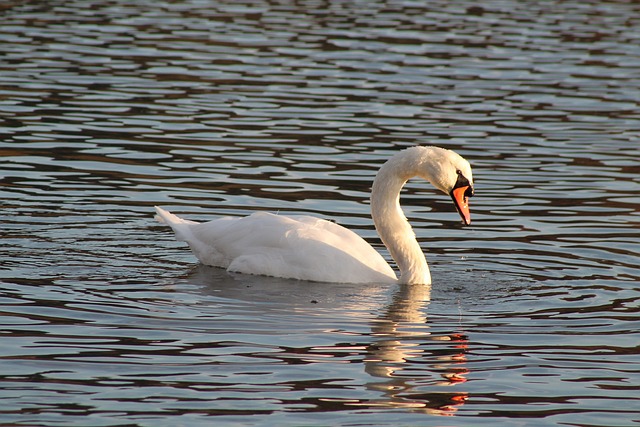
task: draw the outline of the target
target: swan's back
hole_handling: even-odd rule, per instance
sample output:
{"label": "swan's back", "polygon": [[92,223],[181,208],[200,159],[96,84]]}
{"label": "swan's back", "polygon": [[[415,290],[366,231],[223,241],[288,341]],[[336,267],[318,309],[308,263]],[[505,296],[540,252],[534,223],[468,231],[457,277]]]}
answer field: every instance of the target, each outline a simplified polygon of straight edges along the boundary
{"label": "swan's back", "polygon": [[226,217],[203,223],[184,220],[160,208],[156,209],[161,220],[172,227],[178,240],[186,241],[202,264],[225,268],[230,271],[312,281],[347,283],[387,283],[396,281],[395,273],[379,253],[355,233],[332,222],[309,216],[281,216],[259,211],[247,217]]}

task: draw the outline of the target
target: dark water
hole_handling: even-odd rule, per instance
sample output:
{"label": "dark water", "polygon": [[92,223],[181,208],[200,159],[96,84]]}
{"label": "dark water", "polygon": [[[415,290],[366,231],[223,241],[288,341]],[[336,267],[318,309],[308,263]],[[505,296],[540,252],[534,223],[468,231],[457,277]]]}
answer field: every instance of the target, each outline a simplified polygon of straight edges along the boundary
{"label": "dark water", "polygon": [[[630,1],[497,1],[493,2],[397,1],[9,1],[0,5],[0,205],[2,244],[0,248],[0,425],[95,426],[257,425],[628,426],[640,424],[640,197],[640,5]],[[463,228],[449,199],[420,182],[410,182],[402,201],[429,259],[434,280],[433,289],[321,284],[237,275],[197,265],[192,255],[153,219],[152,205],[160,205],[194,220],[244,214],[259,209],[283,213],[308,213],[334,219],[380,245],[368,215],[368,192],[375,170],[397,149],[419,143],[453,148],[472,162],[476,183],[471,227]]]}

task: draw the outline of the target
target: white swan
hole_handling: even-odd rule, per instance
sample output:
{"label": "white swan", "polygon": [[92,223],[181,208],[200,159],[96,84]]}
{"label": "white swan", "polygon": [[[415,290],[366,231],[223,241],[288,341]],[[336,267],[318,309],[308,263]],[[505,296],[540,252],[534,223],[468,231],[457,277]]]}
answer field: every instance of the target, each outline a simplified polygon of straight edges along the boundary
{"label": "white swan", "polygon": [[282,216],[259,211],[246,217],[225,217],[204,223],[184,220],[156,206],[157,219],[170,225],[179,240],[187,242],[195,255],[203,264],[225,268],[229,271],[313,281],[345,283],[386,283],[431,284],[431,276],[425,257],[399,204],[400,192],[407,180],[416,176],[424,178],[451,197],[465,225],[471,224],[467,198],[474,193],[471,167],[465,159],[453,151],[437,147],[417,146],[398,152],[381,167],[374,180],[371,195],[371,213],[377,231],[400,270],[400,279],[378,252],[357,234],[332,222],[309,216]]}

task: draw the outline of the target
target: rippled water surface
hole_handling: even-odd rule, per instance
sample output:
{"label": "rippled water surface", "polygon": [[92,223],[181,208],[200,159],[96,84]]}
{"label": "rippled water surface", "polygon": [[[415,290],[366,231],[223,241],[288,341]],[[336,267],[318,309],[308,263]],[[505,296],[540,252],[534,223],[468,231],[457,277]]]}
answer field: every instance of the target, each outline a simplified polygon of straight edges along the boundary
{"label": "rippled water surface", "polygon": [[[631,1],[246,1],[9,1],[0,5],[0,282],[0,425],[94,426],[257,425],[623,426],[640,425],[640,214],[640,5]],[[434,144],[454,149],[471,161],[476,181],[471,227],[461,227],[451,200],[420,181],[409,182],[402,203],[432,266],[433,288],[309,283],[234,274],[197,264],[188,249],[152,218],[155,204],[194,220],[263,211],[311,214],[338,221],[382,249],[368,214],[368,193],[375,171],[393,152],[415,144]]]}

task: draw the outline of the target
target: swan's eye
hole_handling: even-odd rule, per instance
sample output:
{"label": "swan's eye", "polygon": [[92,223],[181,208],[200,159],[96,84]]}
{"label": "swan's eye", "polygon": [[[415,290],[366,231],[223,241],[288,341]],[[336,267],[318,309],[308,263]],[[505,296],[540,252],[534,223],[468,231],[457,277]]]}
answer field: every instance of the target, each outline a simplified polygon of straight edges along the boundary
{"label": "swan's eye", "polygon": [[461,175],[463,173],[459,170],[456,171],[457,175]]}

